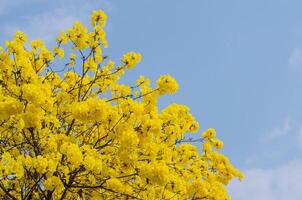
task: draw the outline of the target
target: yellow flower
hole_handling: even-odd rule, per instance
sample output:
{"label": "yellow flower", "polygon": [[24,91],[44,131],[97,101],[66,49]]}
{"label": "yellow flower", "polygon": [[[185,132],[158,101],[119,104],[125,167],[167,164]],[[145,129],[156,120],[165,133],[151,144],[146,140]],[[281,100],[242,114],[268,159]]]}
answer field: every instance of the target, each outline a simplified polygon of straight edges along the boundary
{"label": "yellow flower", "polygon": [[101,25],[99,26],[104,27],[106,25],[107,17],[107,16],[105,12],[101,10],[96,10],[94,11],[93,12],[91,18],[91,24],[92,26]]}
{"label": "yellow flower", "polygon": [[134,52],[130,52],[126,54],[125,54],[122,59],[122,61],[128,69],[130,69],[136,66],[141,60],[141,54]]}
{"label": "yellow flower", "polygon": [[159,91],[160,95],[167,94],[171,94],[176,93],[178,89],[178,85],[175,79],[169,75],[161,75],[157,81],[157,87]]}
{"label": "yellow flower", "polygon": [[215,137],[216,136],[216,132],[215,129],[211,128],[209,128],[209,129],[202,133],[202,138],[206,139],[210,139]]}
{"label": "yellow flower", "polygon": [[56,56],[57,54],[59,58],[62,59],[64,56],[64,50],[60,48],[54,48],[54,50],[53,51]]}
{"label": "yellow flower", "polygon": [[94,71],[96,71],[98,67],[97,63],[96,63],[92,57],[89,57],[87,61],[84,66],[85,70]]}
{"label": "yellow flower", "polygon": [[71,67],[72,65],[72,68],[75,64],[76,60],[76,55],[73,53],[71,53],[70,56],[70,62],[69,63]]}
{"label": "yellow flower", "polygon": [[[106,33],[103,29],[107,17],[103,11],[93,11],[91,19],[92,28],[87,28],[79,22],[75,22],[72,28],[62,32],[57,39],[57,47],[50,51],[41,40],[30,41],[30,48],[25,48],[27,37],[23,32],[16,32],[14,39],[5,43],[7,48],[0,47],[0,134],[1,138],[0,169],[1,185],[0,196],[4,198],[22,199],[26,198],[37,199],[44,199],[45,195],[51,199],[179,199],[230,199],[225,186],[235,177],[242,179],[244,175],[234,167],[226,156],[218,152],[223,146],[223,142],[216,138],[216,133],[213,127],[202,133],[202,149],[200,153],[197,147],[189,143],[195,140],[186,139],[186,133],[197,132],[199,125],[187,106],[174,103],[160,110],[157,103],[160,95],[176,93],[178,89],[177,81],[169,75],[162,75],[156,82],[156,88],[151,88],[151,80],[142,76],[134,83],[123,83],[122,77],[127,69],[131,69],[141,61],[141,53],[129,52],[121,58],[122,63],[116,63],[103,54],[103,48],[107,47]],[[63,52],[69,52],[66,58]]]}
{"label": "yellow flower", "polygon": [[27,37],[25,33],[19,31],[14,34],[14,39],[18,44],[23,45],[27,42]]}
{"label": "yellow flower", "polygon": [[44,46],[44,44],[42,40],[34,40],[30,42],[30,46],[31,46],[33,50],[37,50],[43,48]]}
{"label": "yellow flower", "polygon": [[223,146],[223,142],[221,140],[215,139],[211,139],[210,141],[213,146],[217,149],[221,149]]}

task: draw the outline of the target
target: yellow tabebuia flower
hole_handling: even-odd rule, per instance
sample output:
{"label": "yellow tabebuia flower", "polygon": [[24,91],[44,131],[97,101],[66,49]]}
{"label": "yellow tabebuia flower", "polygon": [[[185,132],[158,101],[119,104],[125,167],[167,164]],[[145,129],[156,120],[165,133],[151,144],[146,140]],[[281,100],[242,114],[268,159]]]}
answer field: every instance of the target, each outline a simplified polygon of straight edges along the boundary
{"label": "yellow tabebuia flower", "polygon": [[161,75],[159,79],[157,81],[157,86],[159,91],[161,95],[166,94],[171,94],[176,93],[178,89],[178,85],[175,79],[169,75]]}
{"label": "yellow tabebuia flower", "polygon": [[54,48],[53,52],[54,52],[56,56],[57,54],[59,58],[62,59],[64,56],[64,50],[60,48]]}
{"label": "yellow tabebuia flower", "polygon": [[[162,109],[158,109],[157,102],[160,95],[177,93],[178,85],[175,79],[169,75],[162,75],[156,82],[156,88],[151,88],[151,81],[141,75],[134,85],[124,84],[119,81],[125,73],[140,63],[142,55],[134,51],[123,55],[120,63],[114,62],[103,55],[102,48],[108,47],[104,28],[108,16],[102,11],[93,11],[91,19],[92,31],[76,21],[72,28],[62,32],[57,38],[57,45],[51,52],[41,40],[34,40],[27,44],[27,36],[21,32],[17,32],[11,41],[6,41],[6,48],[0,48],[0,199],[79,199],[83,200],[112,199],[208,199],[223,200],[230,199],[225,186],[235,177],[243,179],[242,173],[232,166],[227,157],[218,152],[223,146],[223,142],[216,138],[216,131],[211,128],[202,133],[199,139],[186,138],[186,133],[194,133],[198,131],[199,125],[187,106],[174,103]],[[190,142],[201,142],[201,150],[196,146]],[[64,52],[68,52],[67,57]]]}
{"label": "yellow tabebuia flower", "polygon": [[96,10],[94,11],[93,12],[91,18],[91,25],[93,26],[100,25],[100,27],[104,27],[106,25],[107,17],[106,13],[104,11],[100,10]]}
{"label": "yellow tabebuia flower", "polygon": [[214,138],[216,136],[216,132],[215,129],[211,128],[209,128],[209,129],[202,133],[202,138],[209,139]]}
{"label": "yellow tabebuia flower", "polygon": [[126,64],[124,65],[129,69],[130,69],[137,65],[141,60],[141,54],[134,52],[130,52],[126,54],[125,54],[122,59],[122,62]]}

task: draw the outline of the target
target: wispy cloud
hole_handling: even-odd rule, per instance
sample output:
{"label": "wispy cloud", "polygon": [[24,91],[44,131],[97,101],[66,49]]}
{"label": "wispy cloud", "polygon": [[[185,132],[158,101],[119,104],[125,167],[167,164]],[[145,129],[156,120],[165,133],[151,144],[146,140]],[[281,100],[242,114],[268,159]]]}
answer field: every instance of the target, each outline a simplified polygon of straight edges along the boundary
{"label": "wispy cloud", "polygon": [[297,142],[298,142],[300,147],[302,147],[302,125],[297,131],[297,135],[296,133],[297,137]]}
{"label": "wispy cloud", "polygon": [[[286,138],[291,140],[294,141],[293,145],[297,145],[301,147],[302,147],[302,122],[298,120],[294,121],[292,117],[288,116],[287,116],[281,125],[274,128],[272,130],[267,132],[264,136],[260,137],[260,143],[267,143],[277,139],[284,139],[286,136]],[[255,160],[255,157],[253,156],[248,160]],[[255,156],[258,157],[258,156],[259,155]]]}
{"label": "wispy cloud", "polygon": [[19,1],[5,0],[1,0],[0,3],[1,4],[0,7],[0,15],[3,14],[4,14],[10,11],[10,9],[11,9],[15,6],[22,4],[24,1],[25,0],[21,0],[18,2]]}
{"label": "wispy cloud", "polygon": [[47,0],[14,0],[16,1],[10,0],[0,0],[0,15],[7,14],[11,12],[12,12],[13,9],[17,7],[22,7],[25,3],[28,4],[33,4],[39,2],[41,3],[42,2]]}
{"label": "wispy cloud", "polygon": [[[285,117],[282,123],[269,131],[259,139],[260,142],[259,147],[260,151],[253,154],[246,160],[247,169],[243,171],[245,175],[245,179],[241,182],[234,180],[228,187],[230,194],[234,200],[283,200],[287,199],[294,200],[300,200],[302,196],[302,189],[301,185],[302,181],[302,159],[298,156],[286,154],[289,153],[293,153],[293,149],[297,153],[299,143],[302,148],[302,126],[299,126],[299,121],[294,120],[293,116],[290,115]],[[279,146],[285,144],[281,141],[291,141],[286,145],[292,145],[290,149]],[[277,157],[282,160],[288,160],[283,163],[275,162]],[[261,167],[266,165],[266,168]],[[250,167],[252,166],[258,166],[256,167]]]}
{"label": "wispy cloud", "polygon": [[293,128],[292,125],[292,121],[290,117],[286,117],[282,125],[273,129],[265,134],[261,139],[261,140],[265,142],[277,138],[287,135],[291,132]]}
{"label": "wispy cloud", "polygon": [[302,161],[293,161],[278,167],[274,169],[253,169],[244,171],[245,177],[242,183],[236,180],[232,181],[228,188],[231,196],[235,200],[283,200],[287,199],[294,200],[300,200],[302,196],[302,190],[301,186],[302,180]]}
{"label": "wispy cloud", "polygon": [[24,21],[23,23],[10,24],[6,24],[4,27],[4,31],[6,35],[13,35],[13,33],[20,30],[23,31],[28,34],[28,35],[30,39],[34,39],[38,38],[42,39],[47,43],[51,43],[49,42],[54,41],[55,37],[60,33],[60,30],[66,29],[66,28],[71,26],[76,17],[72,16],[68,16],[64,13],[64,9],[56,9],[51,11],[39,14],[39,15],[27,17]]}
{"label": "wispy cloud", "polygon": [[299,72],[297,73],[302,74],[302,49],[297,47],[293,49],[289,57],[288,64],[289,62],[289,67],[296,72]]}
{"label": "wispy cloud", "polygon": [[[13,35],[14,32],[21,30],[28,34],[30,39],[41,38],[48,44],[54,43],[56,37],[60,32],[60,31],[65,29],[71,27],[74,21],[78,20],[82,22],[88,22],[90,15],[91,11],[94,9],[104,8],[110,11],[114,10],[111,2],[107,0],[93,0],[84,2],[79,0],[65,0],[63,1],[57,1],[57,4],[51,6],[47,9],[42,10],[34,14],[24,15],[22,19],[15,22],[10,22],[2,25],[2,30],[5,35]],[[14,4],[15,7],[20,7],[25,0],[20,0],[20,4],[16,5]],[[28,0],[34,4],[36,0]],[[4,7],[10,7],[10,4],[8,4]],[[4,0],[5,2],[8,0]]]}

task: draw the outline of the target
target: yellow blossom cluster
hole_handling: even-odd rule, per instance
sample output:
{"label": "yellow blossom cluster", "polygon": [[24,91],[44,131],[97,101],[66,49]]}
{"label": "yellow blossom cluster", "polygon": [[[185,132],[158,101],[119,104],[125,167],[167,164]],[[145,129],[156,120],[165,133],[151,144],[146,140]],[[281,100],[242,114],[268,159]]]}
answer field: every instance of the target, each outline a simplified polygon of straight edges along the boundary
{"label": "yellow blossom cluster", "polygon": [[134,52],[130,52],[126,54],[125,54],[122,59],[122,63],[123,61],[125,65],[128,69],[130,69],[136,66],[141,60],[141,55],[138,53]]}
{"label": "yellow blossom cluster", "polygon": [[17,200],[42,199],[80,199],[85,200],[92,199],[198,199],[221,200],[230,199],[226,189],[227,183],[235,177],[242,178],[242,174],[230,164],[229,159],[217,151],[224,145],[216,136],[215,129],[210,129],[202,133],[200,140],[201,154],[195,145],[191,144],[192,140],[185,138],[186,133],[196,133],[199,126],[186,105],[172,104],[161,110],[157,106],[157,101],[160,96],[177,92],[179,84],[169,75],[161,75],[157,81],[155,88],[151,87],[150,80],[142,76],[132,85],[121,84],[119,80],[126,71],[136,66],[141,60],[141,55],[133,51],[122,56],[120,64],[113,62],[103,55],[102,48],[108,47],[104,28],[108,16],[102,11],[93,11],[91,19],[92,28],[88,29],[79,22],[75,22],[72,28],[61,32],[57,39],[57,46],[49,51],[41,40],[27,41],[27,36],[21,32],[17,32],[11,41],[7,41],[5,48],[0,47],[0,198]]}
{"label": "yellow blossom cluster", "polygon": [[178,85],[175,79],[169,75],[161,75],[157,81],[157,86],[159,90],[159,94],[171,94],[176,93],[178,89]]}

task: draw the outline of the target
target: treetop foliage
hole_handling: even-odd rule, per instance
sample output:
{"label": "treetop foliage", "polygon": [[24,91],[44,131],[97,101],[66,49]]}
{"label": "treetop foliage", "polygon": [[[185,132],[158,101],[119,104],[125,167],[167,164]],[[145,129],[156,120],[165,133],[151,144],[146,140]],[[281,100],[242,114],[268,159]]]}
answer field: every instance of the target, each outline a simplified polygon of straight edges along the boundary
{"label": "treetop foliage", "polygon": [[150,80],[142,76],[132,85],[122,84],[119,80],[123,74],[139,64],[142,58],[138,52],[129,52],[122,56],[120,62],[115,62],[103,55],[102,50],[108,46],[104,29],[108,16],[101,10],[92,12],[90,29],[75,21],[72,28],[62,32],[57,38],[57,46],[49,51],[41,40],[27,41],[27,36],[21,32],[16,32],[12,40],[6,42],[5,47],[0,49],[0,199],[47,199],[51,200],[74,199],[201,199],[223,200],[230,199],[225,188],[229,181],[235,177],[242,178],[242,174],[230,164],[228,158],[217,151],[224,145],[216,136],[215,130],[211,128],[203,132],[198,140],[202,147],[202,153],[198,153],[198,148],[190,143],[196,140],[184,138],[186,133],[194,133],[198,131],[198,125],[187,106],[176,104],[172,104],[160,111],[157,106],[157,101],[160,96],[177,92],[178,85],[175,79],[169,75],[160,76],[154,89],[150,85]]}

